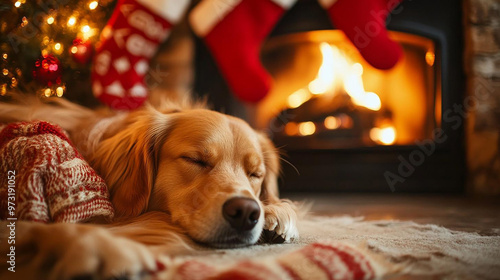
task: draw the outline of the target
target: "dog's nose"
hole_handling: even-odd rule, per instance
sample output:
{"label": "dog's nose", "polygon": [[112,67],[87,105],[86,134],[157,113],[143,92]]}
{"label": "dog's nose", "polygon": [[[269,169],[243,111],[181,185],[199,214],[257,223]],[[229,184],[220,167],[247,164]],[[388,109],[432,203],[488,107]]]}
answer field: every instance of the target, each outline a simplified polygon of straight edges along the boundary
{"label": "dog's nose", "polygon": [[258,204],[255,200],[248,198],[237,197],[228,200],[224,203],[223,208],[223,214],[224,218],[228,221],[231,227],[239,231],[247,231],[253,229],[257,223],[260,216],[260,208]]}

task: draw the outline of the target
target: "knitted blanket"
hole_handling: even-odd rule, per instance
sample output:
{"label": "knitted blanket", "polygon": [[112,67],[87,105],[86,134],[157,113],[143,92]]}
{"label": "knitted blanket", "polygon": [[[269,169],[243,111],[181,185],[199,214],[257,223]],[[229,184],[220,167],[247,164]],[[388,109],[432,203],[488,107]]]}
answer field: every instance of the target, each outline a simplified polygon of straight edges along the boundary
{"label": "knitted blanket", "polygon": [[31,221],[46,222],[68,222],[72,223],[83,222],[98,216],[109,219],[113,218],[113,209],[108,197],[108,191],[105,183],[81,156],[60,127],[41,121],[26,123],[14,123],[0,127],[0,219],[14,218]]}

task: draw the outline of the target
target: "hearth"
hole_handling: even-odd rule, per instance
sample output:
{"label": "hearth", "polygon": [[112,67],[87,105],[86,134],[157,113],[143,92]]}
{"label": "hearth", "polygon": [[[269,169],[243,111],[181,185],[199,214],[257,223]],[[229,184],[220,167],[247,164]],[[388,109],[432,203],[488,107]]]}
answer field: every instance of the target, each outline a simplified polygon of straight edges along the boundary
{"label": "hearth", "polygon": [[261,49],[261,60],[275,81],[269,96],[253,108],[245,107],[235,99],[226,86],[202,41],[196,42],[195,91],[202,95],[206,94],[217,109],[245,118],[255,126],[268,132],[275,143],[286,153],[285,157],[294,167],[284,163],[284,182],[281,187],[285,191],[461,192],[464,186],[463,109],[464,82],[462,60],[462,45],[461,6],[455,1],[405,1],[395,10],[389,21],[390,36],[403,46],[404,58],[391,70],[379,70],[372,67],[363,59],[341,31],[334,29],[327,16],[315,0],[299,0],[277,25]]}

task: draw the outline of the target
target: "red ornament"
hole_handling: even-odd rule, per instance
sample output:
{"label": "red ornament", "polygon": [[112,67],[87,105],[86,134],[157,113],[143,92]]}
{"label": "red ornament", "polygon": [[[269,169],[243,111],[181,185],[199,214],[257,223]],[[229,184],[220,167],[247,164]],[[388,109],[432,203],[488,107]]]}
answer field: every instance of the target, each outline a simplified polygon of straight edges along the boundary
{"label": "red ornament", "polygon": [[72,57],[77,63],[84,64],[88,63],[92,57],[93,53],[93,48],[90,42],[91,41],[84,41],[78,38],[73,41],[72,47],[69,50],[70,54]]}
{"label": "red ornament", "polygon": [[45,55],[38,59],[35,63],[33,72],[33,76],[37,81],[46,86],[51,86],[54,84],[61,84],[62,69],[60,61],[54,56],[49,54],[50,55]]}

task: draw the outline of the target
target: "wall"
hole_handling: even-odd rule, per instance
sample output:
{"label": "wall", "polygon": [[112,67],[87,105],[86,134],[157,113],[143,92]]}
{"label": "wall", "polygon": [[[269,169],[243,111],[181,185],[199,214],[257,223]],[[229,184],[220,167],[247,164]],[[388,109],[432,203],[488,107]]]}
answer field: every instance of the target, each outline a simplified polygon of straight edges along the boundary
{"label": "wall", "polygon": [[466,51],[465,56],[468,92],[464,105],[468,106],[470,110],[467,116],[466,136],[467,140],[467,159],[469,172],[468,187],[469,192],[482,195],[500,194],[500,72],[500,0],[467,0],[464,4],[464,16],[466,35]]}

